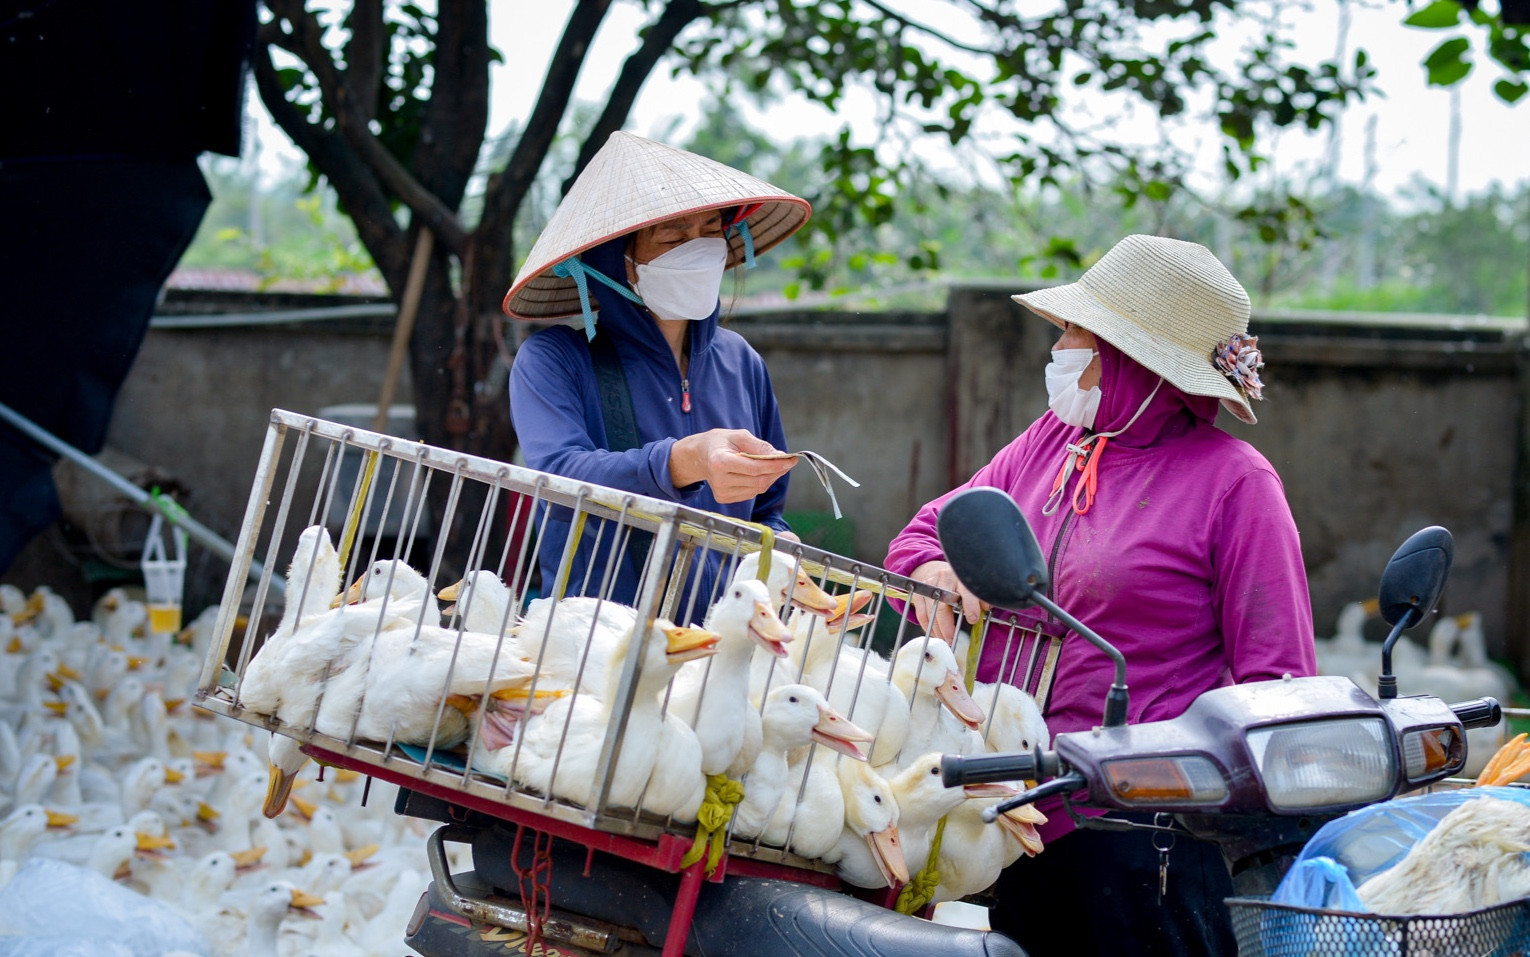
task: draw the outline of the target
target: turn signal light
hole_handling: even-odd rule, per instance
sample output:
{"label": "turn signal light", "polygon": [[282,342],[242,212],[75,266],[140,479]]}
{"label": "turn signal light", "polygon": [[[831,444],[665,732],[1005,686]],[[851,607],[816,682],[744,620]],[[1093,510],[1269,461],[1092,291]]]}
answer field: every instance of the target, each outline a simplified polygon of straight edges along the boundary
{"label": "turn signal light", "polygon": [[1228,790],[1221,774],[1211,760],[1199,755],[1179,755],[1115,760],[1102,763],[1102,770],[1108,787],[1116,799],[1123,804],[1214,804],[1227,798]]}

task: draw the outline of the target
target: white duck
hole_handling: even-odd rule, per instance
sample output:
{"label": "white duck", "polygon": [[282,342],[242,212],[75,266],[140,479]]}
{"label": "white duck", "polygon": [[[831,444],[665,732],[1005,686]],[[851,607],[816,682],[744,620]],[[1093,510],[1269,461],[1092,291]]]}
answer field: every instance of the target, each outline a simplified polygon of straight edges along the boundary
{"label": "white duck", "polygon": [[[940,820],[960,807],[969,797],[963,787],[946,787],[941,780],[941,753],[931,752],[917,757],[887,780],[898,806],[897,824],[899,839],[907,866],[913,872],[925,867],[933,844],[934,835]],[[841,870],[848,869],[860,874],[871,874],[875,868],[868,867],[869,849],[864,845],[851,845],[839,865]],[[890,886],[890,881],[880,885],[862,884],[858,886]]]}
{"label": "white duck", "polygon": [[1379,669],[1381,646],[1366,642],[1364,631],[1365,623],[1376,616],[1379,608],[1379,599],[1372,598],[1362,601],[1353,601],[1343,604],[1336,618],[1334,635],[1314,640],[1318,674],[1341,676],[1361,674]]}
{"label": "white duck", "polygon": [[1044,848],[1036,826],[1046,823],[1046,816],[1031,805],[1025,805],[1000,815],[994,823],[985,822],[981,815],[985,807],[1018,794],[1016,789],[1002,785],[979,785],[965,788],[968,799],[948,815],[938,860],[939,881],[931,901],[956,900],[985,890],[997,880],[1000,871],[1023,856],[1035,856]]}
{"label": "white duck", "polygon": [[992,683],[974,682],[971,696],[989,715],[981,731],[985,750],[996,752],[1022,751],[1030,752],[1038,748],[1046,749],[1050,742],[1050,734],[1040,708],[1033,697],[1017,686],[1001,682]]}
{"label": "white duck", "polygon": [[[278,625],[249,661],[239,685],[238,699],[245,708],[281,718],[287,723],[307,727],[301,720],[312,705],[308,693],[317,687],[330,663],[344,651],[344,639],[358,640],[362,633],[335,628],[345,619],[342,612],[330,610],[340,593],[341,562],[327,531],[321,524],[305,528],[299,535],[286,576],[285,604]],[[303,701],[288,706],[289,715],[282,712],[289,694],[303,695]]]}
{"label": "white duck", "polygon": [[767,695],[761,714],[762,730],[762,748],[743,779],[745,795],[733,814],[732,833],[737,838],[751,839],[762,835],[776,809],[784,801],[789,780],[788,753],[816,742],[853,759],[864,760],[865,756],[858,745],[872,740],[871,734],[855,726],[834,710],[817,690],[799,683],[777,687]]}
{"label": "white duck", "polygon": [[966,689],[961,671],[950,646],[943,641],[926,635],[912,638],[894,656],[891,683],[909,700],[908,728],[898,754],[889,762],[900,768],[927,752],[967,754],[983,750],[982,738],[978,732],[987,716]]}
{"label": "white duck", "polygon": [[821,858],[836,865],[836,869],[842,879],[857,886],[870,887],[894,886],[908,882],[909,872],[899,833],[899,810],[894,792],[888,782],[864,762],[840,759],[837,763],[838,774],[844,798],[844,826],[837,844]]}
{"label": "white duck", "polygon": [[[577,692],[553,701],[541,713],[527,716],[515,744],[491,751],[475,745],[474,764],[542,793],[589,807],[598,796],[596,774],[603,742],[611,719],[626,650],[610,658],[600,692]],[[620,753],[611,770],[607,804],[618,807],[637,807],[658,759],[662,722],[660,691],[686,659],[713,653],[718,636],[698,629],[681,628],[659,618],[641,638],[637,674]]]}
{"label": "white duck", "polygon": [[[429,619],[440,620],[436,600],[425,577],[403,563],[378,563],[368,577],[367,598],[356,607],[365,608],[374,601],[396,608],[424,609],[397,618],[356,643],[343,660],[341,668],[327,679],[314,727],[334,737],[449,748],[467,741],[470,731],[469,718],[478,708],[483,695],[527,686],[534,674],[534,664],[508,651],[511,647],[500,635],[444,628]],[[372,597],[379,586],[389,589],[385,595]],[[384,565],[397,565],[389,571],[379,568]],[[415,615],[426,616],[422,624]]]}
{"label": "white duck", "polygon": [[735,579],[709,611],[702,627],[719,635],[716,653],[705,662],[696,661],[680,669],[670,689],[668,710],[692,727],[703,749],[702,772],[707,775],[724,774],[736,778],[751,766],[760,746],[760,716],[749,700],[750,659],[757,646],[777,658],[784,658],[790,635],[772,608],[768,587],[759,580]]}

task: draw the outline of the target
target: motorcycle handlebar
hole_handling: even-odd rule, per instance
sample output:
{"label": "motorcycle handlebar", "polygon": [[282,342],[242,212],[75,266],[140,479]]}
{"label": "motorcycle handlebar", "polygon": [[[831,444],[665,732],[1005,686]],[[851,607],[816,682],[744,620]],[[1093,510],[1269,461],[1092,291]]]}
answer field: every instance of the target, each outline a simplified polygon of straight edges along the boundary
{"label": "motorcycle handlebar", "polygon": [[1496,726],[1502,719],[1502,709],[1500,704],[1494,697],[1485,697],[1449,705],[1451,709],[1461,721],[1465,729],[1483,728]]}
{"label": "motorcycle handlebar", "polygon": [[1058,763],[1055,752],[1041,752],[1039,748],[1034,752],[1011,752],[964,756],[947,754],[942,756],[941,763],[942,782],[947,787],[996,782],[1032,780],[1056,775]]}

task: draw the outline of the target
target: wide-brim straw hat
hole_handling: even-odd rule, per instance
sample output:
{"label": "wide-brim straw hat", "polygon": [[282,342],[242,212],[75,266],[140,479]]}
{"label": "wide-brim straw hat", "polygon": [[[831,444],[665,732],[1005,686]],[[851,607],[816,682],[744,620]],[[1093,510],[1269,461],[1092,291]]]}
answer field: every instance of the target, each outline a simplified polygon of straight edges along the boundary
{"label": "wide-brim straw hat", "polygon": [[1218,347],[1235,335],[1246,335],[1251,305],[1245,289],[1208,249],[1198,244],[1156,236],[1133,235],[1123,238],[1074,283],[1012,296],[1014,300],[1061,327],[1071,323],[1103,338],[1137,362],[1189,394],[1217,397],[1238,419],[1251,424],[1257,422],[1247,395],[1216,367],[1214,356]]}
{"label": "wide-brim straw hat", "polygon": [[[552,267],[574,255],[639,228],[698,211],[735,207],[750,211],[746,218],[756,256],[781,242],[806,223],[812,211],[808,202],[754,177],[707,158],[618,130],[611,136],[577,178],[540,235],[503,301],[506,314],[519,319],[556,319],[581,314],[581,304],[574,279],[551,274]],[[729,231],[729,269],[745,259],[745,241],[738,229]]]}

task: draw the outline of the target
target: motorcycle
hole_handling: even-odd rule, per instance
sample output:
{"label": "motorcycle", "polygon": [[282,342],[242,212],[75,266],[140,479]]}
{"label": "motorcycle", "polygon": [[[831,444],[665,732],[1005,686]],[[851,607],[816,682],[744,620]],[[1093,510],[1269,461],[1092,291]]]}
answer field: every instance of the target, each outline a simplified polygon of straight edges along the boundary
{"label": "motorcycle", "polygon": [[[1448,530],[1434,525],[1414,534],[1397,549],[1381,575],[1380,612],[1392,629],[1383,645],[1383,672],[1374,697],[1347,678],[1316,676],[1247,683],[1205,691],[1179,718],[1127,725],[1125,663],[1117,650],[1046,597],[1047,567],[1036,538],[1014,501],[997,489],[972,489],[948,501],[938,520],[954,572],[977,596],[999,608],[1044,607],[1113,659],[1116,671],[1097,730],[1057,734],[1051,749],[1022,753],[943,757],[942,778],[948,786],[998,781],[1038,781],[1035,786],[985,812],[985,818],[1050,795],[1062,795],[1069,814],[1081,808],[1160,814],[1171,822],[1161,829],[1213,843],[1220,849],[1238,896],[1255,897],[1272,893],[1309,837],[1324,824],[1352,810],[1384,801],[1459,773],[1466,761],[1465,730],[1499,724],[1501,705],[1491,697],[1451,704],[1431,695],[1397,696],[1390,651],[1404,630],[1422,621],[1442,593],[1454,550]],[[1132,828],[1159,827],[1114,819],[1074,815],[1080,827]],[[956,549],[956,542],[982,542],[981,547]]]}
{"label": "motorcycle", "polygon": [[[1381,612],[1393,629],[1385,644],[1382,683],[1375,698],[1345,678],[1319,676],[1250,683],[1207,691],[1176,719],[1128,725],[1124,659],[1115,648],[1045,596],[1047,565],[1029,525],[1010,497],[995,489],[972,489],[953,498],[940,513],[939,532],[959,578],[984,601],[1000,609],[1041,605],[1111,657],[1117,669],[1098,730],[1057,735],[1052,748],[1025,753],[944,756],[941,776],[948,787],[1017,780],[1039,783],[985,813],[990,822],[1006,810],[1059,793],[1069,811],[1092,808],[1162,815],[1170,824],[1146,824],[1106,816],[1075,816],[1079,827],[1157,828],[1217,845],[1241,896],[1271,893],[1309,837],[1325,823],[1353,809],[1375,804],[1458,773],[1466,761],[1465,729],[1497,725],[1502,709],[1491,697],[1451,705],[1432,695],[1397,697],[1389,650],[1403,631],[1422,620],[1442,592],[1453,551],[1448,530],[1431,526],[1408,539],[1390,560],[1380,582]],[[1025,951],[1001,934],[935,925],[835,889],[775,876],[730,875],[715,883],[656,866],[597,832],[548,834],[533,819],[511,822],[454,805],[450,799],[404,790],[396,810],[444,823],[428,840],[433,881],[408,924],[405,942],[427,957],[513,951],[533,933],[547,954],[786,954],[917,953],[1020,955]],[[451,874],[443,847],[446,841],[472,844],[473,871]]]}

